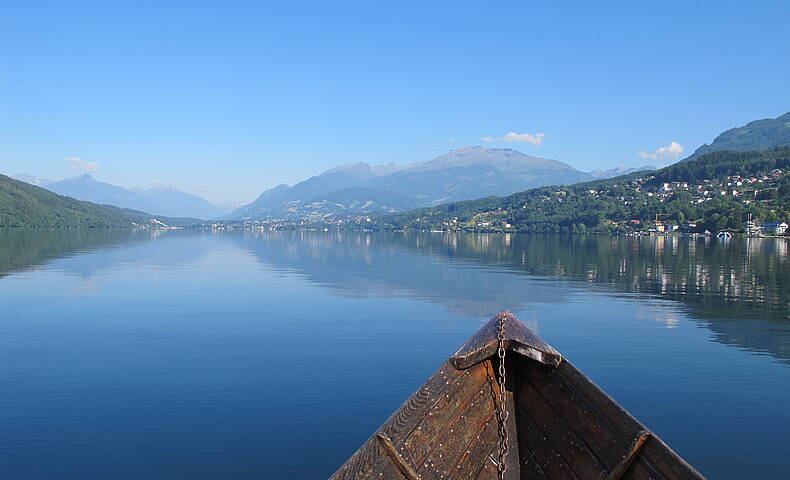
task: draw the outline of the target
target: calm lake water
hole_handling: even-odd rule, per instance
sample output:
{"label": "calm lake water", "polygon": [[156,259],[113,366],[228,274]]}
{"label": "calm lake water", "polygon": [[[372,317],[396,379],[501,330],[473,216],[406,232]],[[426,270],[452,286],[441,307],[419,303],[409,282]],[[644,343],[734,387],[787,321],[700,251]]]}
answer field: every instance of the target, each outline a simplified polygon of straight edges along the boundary
{"label": "calm lake water", "polygon": [[319,233],[315,232],[219,233],[168,231],[33,231],[0,229],[0,479],[216,479],[303,479],[328,477],[452,352],[498,310],[509,308],[702,472],[712,478],[787,478],[790,467],[790,264],[787,241],[496,235]]}

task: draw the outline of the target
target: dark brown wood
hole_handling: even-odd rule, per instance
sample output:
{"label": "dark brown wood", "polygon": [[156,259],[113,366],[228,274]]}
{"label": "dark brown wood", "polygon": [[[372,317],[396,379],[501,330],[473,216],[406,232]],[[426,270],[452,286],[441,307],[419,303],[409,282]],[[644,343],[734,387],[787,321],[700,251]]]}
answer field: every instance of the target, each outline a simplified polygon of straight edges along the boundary
{"label": "dark brown wood", "polygon": [[545,442],[550,443],[578,478],[598,478],[605,469],[583,439],[572,429],[555,409],[532,387],[528,384],[522,382],[517,389],[518,403],[521,410],[517,410],[517,415],[525,416],[524,421],[533,420],[540,430]]}
{"label": "dark brown wood", "polygon": [[407,463],[402,454],[399,453],[390,439],[384,433],[378,432],[377,437],[384,447],[384,450],[403,475],[408,480],[420,480],[420,478],[411,466]]}
{"label": "dark brown wood", "polygon": [[452,355],[451,361],[456,368],[467,368],[495,355],[498,348],[498,325],[500,317],[505,317],[505,338],[504,345],[507,350],[514,351],[544,364],[557,366],[562,360],[562,356],[552,347],[546,343],[509,312],[503,311],[494,317]]}
{"label": "dark brown wood", "polygon": [[634,462],[635,459],[644,444],[651,435],[647,430],[642,430],[629,451],[618,466],[612,471],[608,477],[608,480],[619,480],[624,477],[624,476]]}
{"label": "dark brown wood", "polygon": [[571,364],[508,312],[497,315],[463,346],[410,398],[380,428],[333,476],[331,480],[395,479],[399,480],[496,479],[499,435],[496,406],[499,401],[499,387],[496,376],[499,361],[496,355],[496,324],[505,315],[508,381],[505,392],[510,448],[506,461],[508,468],[506,479],[612,479],[647,480],[704,479],[700,474]]}

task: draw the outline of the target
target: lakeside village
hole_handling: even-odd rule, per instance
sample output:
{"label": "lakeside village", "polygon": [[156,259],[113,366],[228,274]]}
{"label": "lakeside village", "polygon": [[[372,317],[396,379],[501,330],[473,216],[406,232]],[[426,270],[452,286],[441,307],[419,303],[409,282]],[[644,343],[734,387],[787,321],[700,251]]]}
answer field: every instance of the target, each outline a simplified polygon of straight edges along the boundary
{"label": "lakeside village", "polygon": [[[739,203],[746,207],[752,204],[759,205],[763,211],[771,211],[771,205],[777,201],[779,186],[790,173],[776,169],[765,174],[750,176],[733,175],[717,180],[703,180],[697,183],[678,181],[657,183],[652,175],[626,179],[621,183],[598,189],[579,190],[579,185],[547,190],[530,202],[524,203],[521,208],[539,208],[545,201],[560,204],[572,195],[592,200],[604,198],[628,208],[641,204],[659,205],[680,198],[692,205],[701,205],[719,198]],[[302,219],[277,218],[236,222],[217,222],[204,224],[203,228],[214,230],[353,230],[372,231],[383,230],[398,231],[406,229],[439,232],[469,232],[510,233],[519,231],[519,227],[508,222],[515,216],[503,208],[473,214],[465,221],[455,217],[431,225],[428,217],[419,217],[407,228],[381,228],[375,217],[368,215],[317,215]],[[787,219],[764,221],[748,217],[740,229],[709,230],[705,228],[710,219],[702,218],[694,220],[684,219],[682,214],[656,213],[650,218],[624,218],[616,220],[605,220],[608,233],[619,235],[674,235],[731,237],[735,235],[745,235],[751,237],[780,237],[790,235]],[[424,228],[413,228],[421,222]]]}
{"label": "lakeside village", "polygon": [[[343,230],[378,231],[365,224],[373,221],[370,217],[364,216],[342,219],[307,219],[298,221],[286,219],[270,219],[258,221],[248,221],[240,223],[213,223],[205,225],[205,229],[215,231],[280,231],[295,230],[318,231]],[[760,224],[750,220],[745,223],[743,231],[725,230],[714,233],[707,230],[699,231],[698,222],[688,222],[678,223],[671,220],[656,220],[654,225],[645,230],[638,230],[613,233],[638,236],[643,235],[682,235],[708,237],[731,238],[739,233],[751,237],[790,237],[789,226],[786,222],[767,222]],[[446,233],[450,232],[461,233],[514,233],[515,229],[509,224],[505,224],[500,228],[489,228],[490,222],[481,222],[478,229],[455,229],[429,230],[434,233]],[[630,224],[636,226],[641,224],[641,220],[630,220]],[[391,231],[403,231],[403,229],[395,229]]]}
{"label": "lakeside village", "polygon": [[[775,193],[778,189],[773,183],[777,182],[789,173],[776,168],[770,174],[758,176],[744,177],[737,175],[728,176],[722,183],[711,180],[705,180],[701,183],[691,185],[687,182],[662,182],[659,192],[645,192],[648,197],[657,197],[661,203],[678,191],[688,192],[692,194],[692,201],[697,204],[707,202],[718,196],[731,196],[740,199],[743,205],[749,205],[755,202],[766,204],[776,202],[767,192]],[[643,223],[637,219],[628,219],[628,224],[636,229],[632,233],[650,235],[675,233],[710,236],[714,233],[700,227],[704,220],[693,222],[678,222],[671,219],[661,220],[669,214],[656,214],[653,224],[645,230],[638,228]],[[718,237],[729,238],[738,233],[742,233],[749,237],[782,236],[788,234],[788,224],[784,221],[767,221],[759,223],[750,215],[743,225],[743,230],[724,229],[716,233]],[[648,177],[637,181],[643,184],[652,178]]]}
{"label": "lakeside village", "polygon": [[[658,191],[645,191],[644,194],[649,198],[654,197],[663,203],[679,192],[690,193],[691,202],[699,205],[712,200],[717,197],[732,197],[739,200],[745,206],[755,203],[766,205],[775,204],[778,188],[776,184],[790,173],[776,169],[765,175],[744,177],[737,175],[728,176],[721,181],[707,179],[694,185],[684,181],[662,182]],[[637,235],[679,234],[713,236],[713,232],[701,227],[707,219],[679,222],[668,214],[657,213],[652,225],[644,225],[641,219],[630,219],[618,225],[628,227],[627,233]],[[714,233],[720,238],[730,238],[735,234],[740,233],[750,237],[781,236],[788,234],[788,223],[784,221],[756,221],[750,214],[740,230],[724,229]],[[651,181],[654,177],[648,176],[637,180],[636,192],[641,192],[643,186]],[[598,192],[592,190],[587,192],[595,196]],[[628,204],[628,199],[622,196],[621,200]]]}

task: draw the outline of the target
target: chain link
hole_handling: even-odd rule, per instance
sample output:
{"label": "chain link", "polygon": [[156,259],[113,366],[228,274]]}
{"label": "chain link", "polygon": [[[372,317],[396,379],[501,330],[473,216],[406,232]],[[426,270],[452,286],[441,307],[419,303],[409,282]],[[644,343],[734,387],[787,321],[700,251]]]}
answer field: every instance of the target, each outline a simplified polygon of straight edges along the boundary
{"label": "chain link", "polygon": [[504,476],[507,468],[505,461],[509,447],[509,441],[507,427],[507,421],[509,414],[506,404],[506,389],[505,391],[506,378],[505,361],[506,351],[504,347],[505,333],[505,325],[506,315],[501,315],[498,324],[498,350],[499,364],[498,373],[499,395],[499,403],[497,407],[497,411],[499,423],[499,434],[500,432],[499,447],[498,480],[504,480]]}

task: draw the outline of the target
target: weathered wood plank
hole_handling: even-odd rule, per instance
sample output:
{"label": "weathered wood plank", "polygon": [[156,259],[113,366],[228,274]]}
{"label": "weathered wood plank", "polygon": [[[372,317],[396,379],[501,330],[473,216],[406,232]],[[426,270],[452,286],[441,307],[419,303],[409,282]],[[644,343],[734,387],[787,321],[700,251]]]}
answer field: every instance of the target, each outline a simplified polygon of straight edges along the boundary
{"label": "weathered wood plank", "polygon": [[534,362],[524,359],[518,366],[524,383],[531,385],[546,401],[550,402],[553,408],[578,435],[588,448],[598,459],[604,469],[611,470],[621,459],[618,452],[625,448],[625,444],[611,432],[598,418],[596,412],[576,398],[576,394],[556,378],[554,371]]}
{"label": "weathered wood plank", "polygon": [[[606,424],[599,419],[596,410],[586,405],[581,399],[577,398],[578,393],[574,391],[557,379],[553,368],[549,368],[526,359],[521,359],[518,366],[523,383],[528,383],[548,402],[550,402],[557,415],[575,432],[588,449],[599,461],[601,466],[609,472],[622,460],[622,453],[626,448],[626,443],[614,435]],[[640,465],[634,465],[635,478],[650,478],[648,472]]]}
{"label": "weathered wood plank", "polygon": [[377,435],[378,439],[380,440],[385,451],[392,461],[393,463],[407,480],[421,480],[414,469],[403,456],[403,454],[398,451],[390,439],[383,433],[379,432]]}
{"label": "weathered wood plank", "polygon": [[486,459],[481,466],[474,478],[476,480],[498,480],[498,470],[495,464],[491,460]]}
{"label": "weathered wood plank", "polygon": [[[506,480],[512,478],[518,479],[520,477],[514,473],[520,471],[519,463],[520,463],[519,457],[518,426],[513,391],[520,380],[519,380],[515,366],[521,355],[509,355],[506,360],[506,368],[511,374],[507,379],[507,384],[505,387],[505,408],[508,413],[506,423],[508,435],[509,450],[505,459],[507,467]],[[488,380],[495,405],[499,408],[500,398],[500,388],[498,380],[498,366],[499,360],[496,358],[490,361],[485,362]],[[499,459],[499,450],[493,458]]]}
{"label": "weathered wood plank", "polygon": [[[557,380],[563,382],[571,391],[575,391],[575,397],[586,404],[587,409],[605,423],[613,434],[618,438],[624,455],[633,439],[637,437],[645,427],[613,399],[569,362],[565,361],[553,371]],[[644,467],[649,475],[656,478],[674,478],[705,479],[702,475],[686,462],[659,438],[651,432],[651,437],[645,442],[639,464]]]}
{"label": "weathered wood plank", "polygon": [[520,479],[548,480],[549,478],[540,465],[535,456],[535,452],[530,451],[525,445],[521,444],[519,446],[519,469]]}
{"label": "weathered wood plank", "polygon": [[523,382],[519,386],[516,392],[516,400],[521,407],[529,412],[530,416],[534,419],[556,450],[579,478],[598,478],[609,472],[603,467],[597,458],[590,450],[586,443],[563,419],[554,409],[529,383]]}
{"label": "weathered wood plank", "polygon": [[406,477],[403,474],[394,463],[389,463],[383,462],[376,470],[372,471],[367,478],[371,479],[380,480],[411,480]]}
{"label": "weathered wood plank", "polygon": [[607,480],[620,480],[625,476],[626,472],[630,469],[643,445],[650,435],[649,431],[643,430],[635,440],[631,448],[622,460],[611,472],[607,478]]}
{"label": "weathered wood plank", "polygon": [[575,396],[585,402],[589,408],[594,409],[601,418],[610,426],[617,437],[627,445],[630,440],[636,436],[644,427],[593,382],[566,360],[563,364],[554,371],[555,378],[562,382],[575,392]]}
{"label": "weathered wood plank", "polygon": [[505,317],[505,336],[504,345],[507,350],[513,351],[542,363],[550,365],[558,365],[562,360],[562,356],[552,347],[546,343],[509,312],[503,311],[498,314],[486,324],[471,338],[454,353],[450,360],[458,368],[467,368],[495,355],[498,347],[498,323],[500,318]]}
{"label": "weathered wood plank", "polygon": [[564,479],[575,480],[579,479],[534,419],[521,403],[517,401],[516,408],[519,423],[518,438],[523,452],[529,451],[532,455],[532,460],[536,461],[547,477],[553,480],[560,480]]}
{"label": "weathered wood plank", "polygon": [[[486,368],[482,363],[463,372],[460,378],[438,398],[404,443],[417,465],[421,465],[432,450],[437,447],[438,442],[455,423],[460,419],[464,420],[470,414],[465,412],[474,398],[480,397],[483,392],[490,389],[486,376]],[[473,420],[475,416],[471,416],[468,420]]]}
{"label": "weathered wood plank", "polygon": [[697,480],[705,478],[690,465],[673,451],[670,447],[659,438],[652,434],[642,447],[639,457],[640,463],[646,463],[654,467],[664,478],[673,479],[692,479]]}
{"label": "weathered wood plank", "polygon": [[462,479],[475,478],[478,472],[482,467],[483,462],[489,462],[488,455],[497,450],[497,442],[499,432],[496,417],[491,415],[487,420],[480,434],[473,438],[454,469],[451,473],[448,478],[455,479]]}
{"label": "weathered wood plank", "polygon": [[[506,318],[506,348],[514,354],[508,356],[508,386],[505,394],[511,450],[506,460],[508,467],[507,480],[606,478],[611,471],[625,479],[638,480],[657,479],[703,479],[701,475],[678,456],[660,439],[652,434],[635,443],[644,427],[590,380],[511,315],[505,311],[493,319],[462,347],[416,392],[382,426],[330,479],[335,480],[411,479],[432,480],[455,478],[496,479],[499,425],[495,414],[500,391],[496,378],[496,329],[499,318]],[[537,362],[559,366],[553,369]]]}
{"label": "weathered wood plank", "polygon": [[470,443],[481,435],[487,425],[494,417],[495,408],[489,392],[484,391],[474,398],[458,419],[450,424],[444,435],[437,439],[435,447],[426,458],[419,471],[422,480],[439,479],[447,479],[451,473],[462,459]]}
{"label": "weathered wood plank", "polygon": [[[382,432],[390,438],[395,446],[400,449],[404,440],[425,416],[439,397],[459,379],[463,376],[464,371],[456,369],[447,361],[427,380],[423,386],[408,399],[380,428],[376,433]],[[368,441],[334,473],[330,480],[359,480],[371,478],[371,474],[382,469],[389,460],[374,434]]]}
{"label": "weathered wood plank", "polygon": [[353,463],[350,468],[342,468],[331,477],[333,479],[354,479],[358,480],[365,479],[396,479],[400,480],[404,479],[403,475],[395,464],[390,461],[384,448],[378,441],[375,442],[369,441],[358,452],[365,456],[356,457],[366,463]]}

